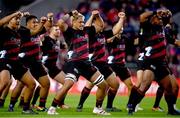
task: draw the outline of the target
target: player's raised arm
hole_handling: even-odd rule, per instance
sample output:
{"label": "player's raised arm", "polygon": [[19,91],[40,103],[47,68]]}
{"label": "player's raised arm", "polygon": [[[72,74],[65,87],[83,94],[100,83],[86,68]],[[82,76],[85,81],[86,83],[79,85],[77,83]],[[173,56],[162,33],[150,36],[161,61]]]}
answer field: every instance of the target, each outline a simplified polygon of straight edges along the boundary
{"label": "player's raised arm", "polygon": [[47,20],[44,25],[44,27],[45,27],[47,31],[51,29],[50,28],[53,26],[54,14],[50,12],[47,14]]}
{"label": "player's raised arm", "polygon": [[122,30],[125,18],[125,13],[124,12],[120,12],[118,13],[119,19],[119,20],[115,25],[113,28],[113,34],[116,35],[122,31],[120,30]]}
{"label": "player's raised arm", "polygon": [[92,26],[93,21],[95,17],[101,17],[99,15],[99,11],[97,10],[93,10],[91,14],[91,15],[87,21],[86,20],[85,26]]}
{"label": "player's raised arm", "polygon": [[66,31],[68,27],[67,23],[66,22],[71,16],[75,16],[79,13],[78,12],[77,10],[73,10],[73,11],[69,13],[64,15],[61,19],[58,20],[57,24],[60,28],[62,32]]}
{"label": "player's raised arm", "polygon": [[19,11],[17,12],[16,12],[4,17],[1,19],[0,20],[0,26],[1,26],[7,23],[14,17],[19,16],[17,15],[21,15],[23,14]]}

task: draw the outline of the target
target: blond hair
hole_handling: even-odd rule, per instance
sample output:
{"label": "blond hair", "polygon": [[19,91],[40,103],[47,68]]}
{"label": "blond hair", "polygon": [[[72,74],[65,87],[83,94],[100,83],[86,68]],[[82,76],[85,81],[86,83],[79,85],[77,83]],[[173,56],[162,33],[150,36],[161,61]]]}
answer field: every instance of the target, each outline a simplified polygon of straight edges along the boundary
{"label": "blond hair", "polygon": [[80,13],[76,14],[78,15],[71,16],[71,24],[72,22],[72,21],[77,20],[80,18],[83,18],[84,21],[85,17]]}

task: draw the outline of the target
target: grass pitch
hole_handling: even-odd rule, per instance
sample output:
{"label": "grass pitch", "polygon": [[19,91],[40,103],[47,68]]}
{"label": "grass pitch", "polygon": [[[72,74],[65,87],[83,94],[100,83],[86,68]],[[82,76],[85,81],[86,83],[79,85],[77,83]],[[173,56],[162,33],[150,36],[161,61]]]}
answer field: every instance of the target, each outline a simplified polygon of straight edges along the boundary
{"label": "grass pitch", "polygon": [[[120,117],[127,118],[137,118],[141,117],[141,118],[145,117],[152,118],[164,118],[177,117],[179,118],[179,116],[175,116],[167,115],[167,106],[163,97],[160,104],[160,106],[166,111],[162,112],[155,112],[151,110],[152,107],[154,103],[155,98],[153,97],[147,97],[143,99],[140,106],[144,109],[143,111],[139,111],[136,113],[133,114],[135,115],[129,116],[127,115],[126,106],[128,99],[128,97],[124,96],[116,96],[114,103],[114,106],[118,108],[122,109],[122,112],[114,112],[110,113],[113,115],[109,116],[99,116],[92,113],[93,108],[95,105],[95,97],[94,95],[90,95],[84,105],[84,108],[82,112],[76,112],[76,107],[78,103],[80,95],[68,95],[65,101],[65,103],[71,106],[71,108],[67,110],[61,109],[57,109],[57,110],[59,113],[59,115],[47,115],[47,113],[45,112],[39,112],[39,114],[37,115],[27,115],[21,114],[21,108],[18,108],[18,102],[16,105],[14,110],[16,110],[13,112],[9,112],[7,111],[9,102],[9,97],[7,97],[4,108],[0,108],[0,117],[9,118],[51,118],[49,117],[56,118],[80,118],[100,118],[98,117],[107,118],[105,117],[114,118]],[[54,95],[50,94],[48,98],[47,105],[45,106],[49,107],[50,106],[53,99]],[[178,99],[177,102],[177,107],[180,108],[180,99]],[[106,98],[103,105],[104,109],[106,105]]]}

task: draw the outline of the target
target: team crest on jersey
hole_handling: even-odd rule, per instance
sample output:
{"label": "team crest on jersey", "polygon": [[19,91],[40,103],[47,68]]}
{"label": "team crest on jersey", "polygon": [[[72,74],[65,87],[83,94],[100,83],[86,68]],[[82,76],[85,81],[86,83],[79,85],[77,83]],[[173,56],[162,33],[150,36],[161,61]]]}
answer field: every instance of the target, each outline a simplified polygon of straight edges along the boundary
{"label": "team crest on jersey", "polygon": [[33,43],[40,45],[41,44],[40,39],[39,37],[31,37],[31,42],[35,42]]}
{"label": "team crest on jersey", "polygon": [[83,42],[84,41],[87,41],[88,38],[88,34],[83,35],[85,36],[79,35],[77,35],[77,38],[81,38]]}
{"label": "team crest on jersey", "polygon": [[105,44],[105,38],[104,37],[102,38],[97,38],[97,41],[102,44]]}
{"label": "team crest on jersey", "polygon": [[10,42],[14,44],[17,44],[19,46],[21,42],[19,38],[11,37]]}
{"label": "team crest on jersey", "polygon": [[31,37],[31,41],[33,42],[37,42],[38,40],[38,38],[36,37]]}
{"label": "team crest on jersey", "polygon": [[60,47],[58,45],[54,45],[53,48],[56,52],[59,52],[60,51]]}
{"label": "team crest on jersey", "polygon": [[10,41],[11,40],[12,41],[16,41],[14,42],[20,43],[20,39],[19,38],[11,37]]}
{"label": "team crest on jersey", "polygon": [[125,44],[121,44],[117,45],[117,48],[121,49],[119,50],[124,50],[125,48]]}

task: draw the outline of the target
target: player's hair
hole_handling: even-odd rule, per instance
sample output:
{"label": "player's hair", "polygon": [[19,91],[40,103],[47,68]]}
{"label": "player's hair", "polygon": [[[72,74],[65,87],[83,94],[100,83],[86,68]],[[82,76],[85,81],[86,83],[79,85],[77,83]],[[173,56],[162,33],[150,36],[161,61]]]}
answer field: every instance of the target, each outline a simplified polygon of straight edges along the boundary
{"label": "player's hair", "polygon": [[50,28],[49,32],[51,32],[54,27],[60,27],[56,24],[55,24]]}
{"label": "player's hair", "polygon": [[71,21],[73,21],[79,19],[81,16],[84,20],[86,18],[80,13],[76,14],[78,15],[72,16],[71,17]]}
{"label": "player's hair", "polygon": [[33,19],[37,19],[38,18],[34,15],[30,15],[26,17],[26,25],[27,23],[28,22]]}

